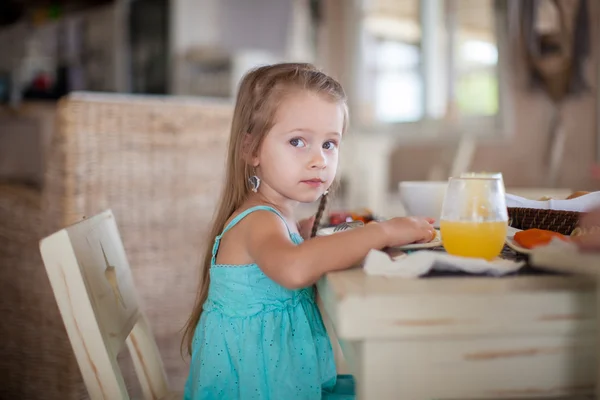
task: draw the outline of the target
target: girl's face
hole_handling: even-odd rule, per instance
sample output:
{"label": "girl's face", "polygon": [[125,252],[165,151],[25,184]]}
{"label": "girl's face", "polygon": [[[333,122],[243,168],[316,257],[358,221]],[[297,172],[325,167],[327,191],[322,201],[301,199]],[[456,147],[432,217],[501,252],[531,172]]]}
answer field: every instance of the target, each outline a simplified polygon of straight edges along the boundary
{"label": "girl's face", "polygon": [[322,96],[308,91],[299,91],[287,97],[279,107],[275,117],[275,123],[264,139],[257,156],[252,161],[261,179],[261,193],[281,196],[287,199],[305,203],[316,201],[332,184],[337,170],[339,149],[344,121],[344,110],[341,104],[330,101]]}

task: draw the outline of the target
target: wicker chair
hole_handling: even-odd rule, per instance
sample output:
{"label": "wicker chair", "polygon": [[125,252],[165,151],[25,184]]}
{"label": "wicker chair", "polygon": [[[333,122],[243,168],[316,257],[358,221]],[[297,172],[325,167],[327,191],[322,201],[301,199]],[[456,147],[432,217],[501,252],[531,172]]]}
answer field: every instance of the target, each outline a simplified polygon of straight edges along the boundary
{"label": "wicker chair", "polygon": [[[180,98],[77,93],[62,100],[58,106],[57,128],[46,151],[46,173],[42,191],[14,184],[0,185],[0,321],[0,373],[4,378],[0,390],[0,399],[75,399],[88,398],[38,251],[38,240],[56,230],[111,207],[119,222],[137,288],[160,350],[171,385],[183,388],[188,366],[180,354],[181,329],[190,311],[197,287],[198,263],[224,174],[225,152],[232,111],[231,104]],[[124,358],[120,362],[132,397],[140,393],[130,359]]]}

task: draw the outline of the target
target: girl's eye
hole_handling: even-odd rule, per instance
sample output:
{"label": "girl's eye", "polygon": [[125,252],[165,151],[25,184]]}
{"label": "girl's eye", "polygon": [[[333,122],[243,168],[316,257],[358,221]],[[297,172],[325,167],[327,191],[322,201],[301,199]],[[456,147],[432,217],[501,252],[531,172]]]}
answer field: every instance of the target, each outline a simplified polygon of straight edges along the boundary
{"label": "girl's eye", "polygon": [[327,150],[331,150],[335,148],[337,144],[333,141],[328,141],[323,144],[323,148]]}
{"label": "girl's eye", "polygon": [[306,145],[303,140],[298,138],[293,138],[295,139],[291,139],[289,143],[293,146],[298,148],[305,147]]}

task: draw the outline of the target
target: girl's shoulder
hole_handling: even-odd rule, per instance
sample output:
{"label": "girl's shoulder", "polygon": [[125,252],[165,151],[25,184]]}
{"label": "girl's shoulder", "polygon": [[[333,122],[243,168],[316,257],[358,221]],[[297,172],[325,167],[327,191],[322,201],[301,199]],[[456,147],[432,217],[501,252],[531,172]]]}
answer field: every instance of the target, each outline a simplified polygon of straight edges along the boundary
{"label": "girl's shoulder", "polygon": [[234,212],[225,225],[222,234],[226,233],[229,230],[243,221],[243,225],[247,228],[256,226],[265,227],[266,224],[275,223],[283,223],[288,231],[290,231],[288,224],[284,216],[274,207],[267,205],[244,205]]}

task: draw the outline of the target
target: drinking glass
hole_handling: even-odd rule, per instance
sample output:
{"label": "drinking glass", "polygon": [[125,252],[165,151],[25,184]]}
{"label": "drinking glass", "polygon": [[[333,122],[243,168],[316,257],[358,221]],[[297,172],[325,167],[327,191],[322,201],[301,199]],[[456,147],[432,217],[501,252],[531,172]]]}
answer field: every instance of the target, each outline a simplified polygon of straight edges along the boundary
{"label": "drinking glass", "polygon": [[508,216],[505,197],[505,191],[502,179],[490,177],[461,177],[450,179],[443,203],[440,227],[444,248],[449,254],[467,257],[482,258],[488,260],[492,260],[500,254],[505,243],[508,224]]}
{"label": "drinking glass", "polygon": [[496,172],[465,172],[460,175],[460,178],[496,178],[502,180],[503,180],[503,176],[502,173]]}

